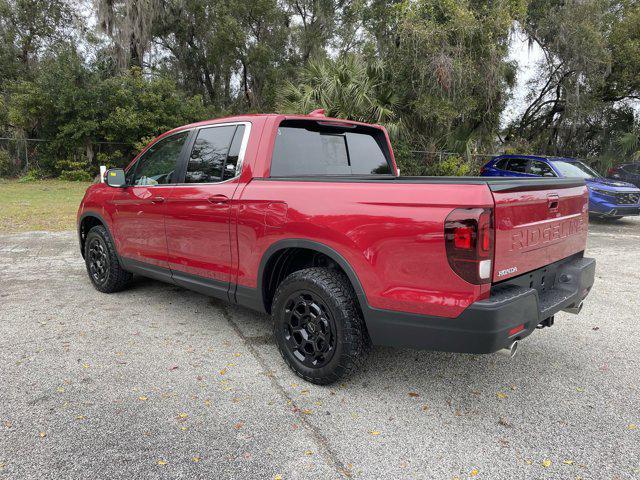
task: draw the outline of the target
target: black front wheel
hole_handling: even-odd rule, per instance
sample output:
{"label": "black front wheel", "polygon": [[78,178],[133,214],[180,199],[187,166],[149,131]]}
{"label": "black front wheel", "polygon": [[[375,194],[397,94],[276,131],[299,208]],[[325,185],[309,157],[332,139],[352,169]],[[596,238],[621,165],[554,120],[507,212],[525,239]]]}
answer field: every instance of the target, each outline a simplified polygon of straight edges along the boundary
{"label": "black front wheel", "polygon": [[272,310],[275,340],[285,361],[296,374],[308,381],[318,384],[328,384],[348,375],[363,363],[370,344],[364,323],[359,313],[354,292],[345,275],[332,269],[314,267],[294,272],[280,284],[275,295]]}
{"label": "black front wheel", "polygon": [[84,253],[87,272],[94,287],[101,292],[106,293],[112,293],[125,289],[132,277],[132,274],[124,270],[120,264],[114,247],[110,237],[106,229],[102,226],[94,226],[89,232],[85,240]]}

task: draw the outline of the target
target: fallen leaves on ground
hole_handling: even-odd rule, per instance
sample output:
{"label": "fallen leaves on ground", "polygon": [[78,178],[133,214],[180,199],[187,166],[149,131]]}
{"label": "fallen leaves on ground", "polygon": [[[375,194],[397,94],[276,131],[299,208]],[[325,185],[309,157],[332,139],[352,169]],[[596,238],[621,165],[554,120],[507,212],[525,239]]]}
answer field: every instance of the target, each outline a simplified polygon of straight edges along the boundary
{"label": "fallen leaves on ground", "polygon": [[504,399],[508,398],[508,395],[505,393],[501,392],[497,392],[496,395],[498,399]]}
{"label": "fallen leaves on ground", "polygon": [[637,425],[632,423],[633,424],[629,424],[627,427],[628,430],[636,430],[638,428]]}
{"label": "fallen leaves on ground", "polygon": [[408,395],[411,397],[416,398],[420,396],[417,392],[408,392]]}
{"label": "fallen leaves on ground", "polygon": [[43,431],[42,430],[39,434],[40,438],[45,438],[47,435],[47,433]]}
{"label": "fallen leaves on ground", "polygon": [[193,458],[192,456],[192,461],[196,463],[199,462],[200,462],[201,458],[196,456],[194,456]]}
{"label": "fallen leaves on ground", "polygon": [[470,473],[471,477],[473,477],[477,476],[479,472],[478,469],[474,468],[475,469],[472,469]]}
{"label": "fallen leaves on ground", "polygon": [[234,427],[237,431],[238,430],[243,427],[244,423],[245,422],[239,422],[234,425]]}
{"label": "fallen leaves on ground", "polygon": [[146,396],[140,396],[137,398],[141,401],[147,401],[148,399],[148,397]]}
{"label": "fallen leaves on ground", "polygon": [[372,434],[370,435],[377,436],[381,434],[381,432],[376,430],[373,430],[368,433]]}
{"label": "fallen leaves on ground", "polygon": [[572,460],[563,460],[563,462],[561,463],[568,465],[573,465],[574,463],[574,461]]}
{"label": "fallen leaves on ground", "polygon": [[157,464],[161,466],[163,466],[167,464],[168,462],[164,460],[158,460]]}
{"label": "fallen leaves on ground", "polygon": [[542,461],[542,466],[546,468],[550,467],[552,463],[551,460],[547,459],[546,459]]}

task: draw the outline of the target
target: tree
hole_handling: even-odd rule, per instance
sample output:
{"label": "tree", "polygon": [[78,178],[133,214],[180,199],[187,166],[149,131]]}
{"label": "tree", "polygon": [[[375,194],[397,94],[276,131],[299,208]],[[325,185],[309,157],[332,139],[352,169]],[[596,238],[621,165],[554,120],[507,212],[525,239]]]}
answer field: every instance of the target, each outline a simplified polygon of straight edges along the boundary
{"label": "tree", "polygon": [[399,97],[391,87],[381,62],[370,64],[361,56],[350,54],[334,60],[328,59],[313,59],[300,72],[297,83],[287,82],[284,87],[279,106],[283,111],[295,113],[308,112],[317,108],[324,108],[329,116],[344,118],[371,123],[383,123],[395,137],[399,133],[400,125],[394,110],[398,107]]}
{"label": "tree", "polygon": [[103,32],[107,34],[113,42],[113,54],[119,67],[124,70],[132,66],[143,67],[145,58],[152,40],[152,30],[161,5],[159,0],[95,0],[99,25]]}
{"label": "tree", "polygon": [[519,119],[510,125],[505,136],[506,142],[525,141],[531,150],[542,153],[582,156],[599,155],[615,155],[618,150],[618,138],[634,129],[635,114],[628,101],[640,99],[640,81],[637,74],[640,68],[640,6],[637,2],[602,0],[588,2],[549,0],[534,0],[530,3],[524,27],[531,40],[541,46],[545,55],[536,80],[530,85],[529,104]]}

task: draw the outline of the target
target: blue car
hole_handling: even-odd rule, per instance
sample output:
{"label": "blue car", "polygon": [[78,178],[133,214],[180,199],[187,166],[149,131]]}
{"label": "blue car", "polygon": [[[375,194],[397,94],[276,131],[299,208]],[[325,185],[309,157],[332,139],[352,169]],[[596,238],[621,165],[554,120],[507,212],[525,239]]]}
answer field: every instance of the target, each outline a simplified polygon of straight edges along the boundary
{"label": "blue car", "polygon": [[604,218],[617,219],[627,215],[640,215],[640,189],[633,184],[604,178],[584,163],[574,158],[551,157],[520,155],[501,155],[494,158],[481,168],[481,176],[549,177],[579,177],[585,179],[589,192],[589,211],[591,215]]}

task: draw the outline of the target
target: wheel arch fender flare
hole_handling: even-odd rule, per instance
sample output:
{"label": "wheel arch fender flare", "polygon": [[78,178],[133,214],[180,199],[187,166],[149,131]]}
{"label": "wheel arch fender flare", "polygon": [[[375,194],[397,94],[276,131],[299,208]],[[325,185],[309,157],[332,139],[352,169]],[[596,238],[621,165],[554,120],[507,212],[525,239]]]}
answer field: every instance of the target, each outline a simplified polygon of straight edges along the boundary
{"label": "wheel arch fender flare", "polygon": [[77,227],[79,244],[81,253],[84,259],[84,241],[82,229],[83,222],[88,218],[92,217],[99,221],[105,229],[110,239],[119,262],[122,267],[123,265],[121,258],[117,250],[115,243],[114,238],[110,230],[109,224],[101,214],[97,212],[93,211],[87,211],[82,213],[78,221]]}
{"label": "wheel arch fender flare", "polygon": [[323,254],[335,261],[346,274],[356,294],[360,306],[365,316],[368,304],[364,290],[360,281],[354,269],[342,255],[330,246],[316,241],[304,239],[284,239],[276,242],[270,245],[263,254],[259,265],[257,277],[257,292],[259,305],[264,309],[264,278],[265,270],[271,259],[280,251],[290,248],[302,248],[318,252]]}

